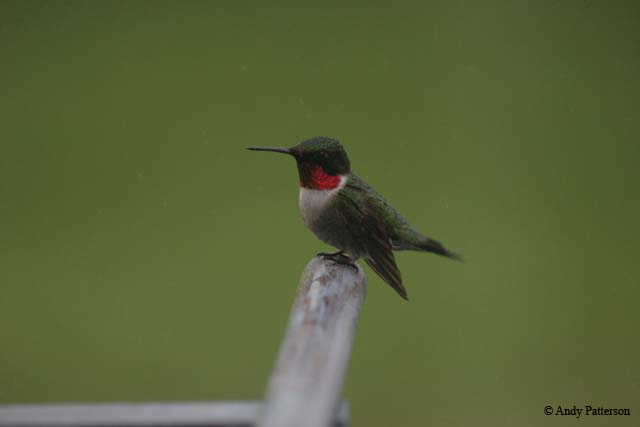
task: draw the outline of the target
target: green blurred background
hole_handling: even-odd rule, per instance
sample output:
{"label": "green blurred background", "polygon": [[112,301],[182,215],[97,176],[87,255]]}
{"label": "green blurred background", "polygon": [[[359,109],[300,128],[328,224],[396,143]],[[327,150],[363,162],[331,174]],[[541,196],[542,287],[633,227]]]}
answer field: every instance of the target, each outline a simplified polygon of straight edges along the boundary
{"label": "green blurred background", "polygon": [[397,255],[412,302],[406,303],[367,268],[369,287],[345,388],[354,426],[426,425],[493,426],[574,425],[567,417],[545,417],[544,405],[630,407],[631,418],[581,418],[582,425],[640,425],[639,253],[640,181],[640,4],[636,1],[504,1],[484,2],[331,3],[145,2],[0,2],[0,290],[0,402],[204,400],[260,399],[279,345],[301,270],[317,251],[328,249],[304,228],[297,206],[297,173],[291,158],[245,151],[245,145],[292,145],[310,136],[327,135],[343,141],[355,171],[384,194],[416,226],[466,256],[466,265],[418,252]]}

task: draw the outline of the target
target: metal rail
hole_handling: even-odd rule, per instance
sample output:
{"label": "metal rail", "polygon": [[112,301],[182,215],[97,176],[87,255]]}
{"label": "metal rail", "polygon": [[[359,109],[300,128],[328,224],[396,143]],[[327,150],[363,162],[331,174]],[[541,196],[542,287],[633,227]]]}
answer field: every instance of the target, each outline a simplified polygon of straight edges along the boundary
{"label": "metal rail", "polygon": [[[0,406],[0,426],[5,427],[144,427],[151,426],[174,427],[250,427],[255,425],[262,406],[261,402],[201,402],[159,403],[122,403],[72,404],[45,404]],[[334,427],[347,427],[348,409],[344,404],[337,414]]]}

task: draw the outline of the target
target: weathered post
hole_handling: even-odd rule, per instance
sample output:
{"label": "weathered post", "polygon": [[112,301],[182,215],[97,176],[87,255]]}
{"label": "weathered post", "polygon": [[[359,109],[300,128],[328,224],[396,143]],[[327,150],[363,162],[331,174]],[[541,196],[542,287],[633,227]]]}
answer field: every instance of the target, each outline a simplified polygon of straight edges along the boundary
{"label": "weathered post", "polygon": [[8,405],[0,407],[0,426],[22,427],[101,426],[138,427],[151,425],[248,427],[256,424],[262,427],[346,427],[348,422],[348,407],[341,403],[340,396],[366,286],[361,267],[357,272],[352,268],[316,257],[306,267],[292,308],[288,326],[269,385],[265,403],[242,402],[125,403]]}
{"label": "weathered post", "polygon": [[357,273],[352,267],[338,264],[317,256],[305,268],[291,312],[287,329],[268,387],[266,400],[258,423],[259,427],[326,427],[335,425],[340,402],[341,391],[353,342],[366,287],[364,275],[360,266]]}

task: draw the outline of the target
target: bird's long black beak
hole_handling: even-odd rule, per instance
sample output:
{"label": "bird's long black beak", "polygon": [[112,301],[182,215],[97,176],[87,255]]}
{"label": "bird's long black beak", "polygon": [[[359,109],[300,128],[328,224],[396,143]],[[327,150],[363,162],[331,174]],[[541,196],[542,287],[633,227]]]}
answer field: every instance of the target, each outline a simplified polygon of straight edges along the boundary
{"label": "bird's long black beak", "polygon": [[268,151],[282,153],[286,154],[293,155],[290,149],[286,148],[276,147],[258,147],[253,146],[249,147],[245,147],[249,150],[256,151]]}

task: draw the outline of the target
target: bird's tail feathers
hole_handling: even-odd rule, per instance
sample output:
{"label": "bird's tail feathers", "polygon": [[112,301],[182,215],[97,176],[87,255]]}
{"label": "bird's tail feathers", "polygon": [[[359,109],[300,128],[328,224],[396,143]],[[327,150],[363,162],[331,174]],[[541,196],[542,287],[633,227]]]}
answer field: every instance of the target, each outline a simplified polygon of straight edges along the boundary
{"label": "bird's tail feathers", "polygon": [[462,256],[445,248],[443,244],[436,240],[426,237],[416,246],[421,250],[434,253],[439,255],[444,256],[457,261],[464,262]]}

